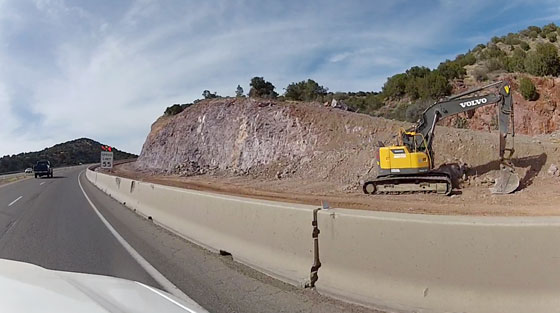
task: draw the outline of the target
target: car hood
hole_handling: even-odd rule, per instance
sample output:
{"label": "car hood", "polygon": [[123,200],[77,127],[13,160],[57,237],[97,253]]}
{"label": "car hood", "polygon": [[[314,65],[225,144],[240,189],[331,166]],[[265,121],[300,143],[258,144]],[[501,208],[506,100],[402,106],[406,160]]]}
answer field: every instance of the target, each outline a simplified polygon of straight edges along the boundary
{"label": "car hood", "polygon": [[2,312],[81,312],[85,313],[110,312],[183,312],[201,313],[206,311],[194,303],[189,303],[160,290],[140,283],[123,279],[97,275],[48,270],[38,266],[22,262],[0,259],[0,304]]}

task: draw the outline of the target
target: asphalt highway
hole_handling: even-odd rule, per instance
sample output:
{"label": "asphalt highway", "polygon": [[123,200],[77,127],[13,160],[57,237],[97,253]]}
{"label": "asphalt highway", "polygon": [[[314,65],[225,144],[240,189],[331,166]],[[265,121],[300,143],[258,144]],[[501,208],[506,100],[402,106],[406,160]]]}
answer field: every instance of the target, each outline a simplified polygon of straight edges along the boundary
{"label": "asphalt highway", "polygon": [[[169,286],[160,282],[155,272],[210,312],[378,312],[372,310],[331,299],[320,295],[313,290],[297,288],[278,281],[233,261],[230,257],[212,253],[177,236],[141,217],[103,193],[86,180],[83,166],[64,169],[55,169],[55,177],[38,179],[30,178],[0,186],[0,258],[29,262],[51,269],[113,276],[137,281],[169,291]],[[125,248],[126,243],[130,245],[154,271],[147,270],[130,251]],[[97,209],[102,217],[121,237],[120,242],[102,220],[93,207]]]}

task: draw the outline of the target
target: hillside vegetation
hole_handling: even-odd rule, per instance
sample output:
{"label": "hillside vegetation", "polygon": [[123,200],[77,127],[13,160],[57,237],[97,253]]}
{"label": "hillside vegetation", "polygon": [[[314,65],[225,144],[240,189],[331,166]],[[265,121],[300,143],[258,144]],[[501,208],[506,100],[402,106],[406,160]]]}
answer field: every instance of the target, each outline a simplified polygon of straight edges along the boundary
{"label": "hillside vegetation", "polygon": [[[18,171],[22,171],[29,167],[31,167],[39,160],[45,159],[50,161],[54,167],[70,166],[75,165],[99,162],[102,143],[86,138],[82,138],[63,143],[35,152],[22,153],[15,155],[0,157],[0,173]],[[135,155],[115,149],[113,149],[115,160],[128,159],[138,157]]]}
{"label": "hillside vegetation", "polygon": [[[387,79],[381,91],[333,92],[311,79],[290,83],[285,89],[284,94],[278,95],[273,84],[262,77],[253,77],[248,97],[296,101],[316,101],[327,104],[333,100],[342,101],[350,110],[371,115],[404,121],[415,122],[423,110],[435,101],[452,94],[475,86],[479,86],[504,78],[517,87],[523,88],[520,93],[525,100],[532,101],[539,99],[540,89],[533,83],[537,77],[557,77],[560,73],[559,41],[560,29],[553,23],[542,27],[531,26],[516,33],[510,33],[501,37],[493,37],[487,44],[478,44],[466,53],[457,55],[454,59],[441,62],[438,67],[433,69],[423,66],[414,66],[402,73],[395,74]],[[175,115],[199,100],[192,103],[174,105],[166,109],[165,115]],[[469,123],[462,119],[454,122],[450,126],[469,128]],[[203,99],[211,99],[221,97],[205,89]],[[238,84],[235,97],[241,98],[245,96],[242,88]],[[542,132],[548,132],[552,129],[548,128]]]}

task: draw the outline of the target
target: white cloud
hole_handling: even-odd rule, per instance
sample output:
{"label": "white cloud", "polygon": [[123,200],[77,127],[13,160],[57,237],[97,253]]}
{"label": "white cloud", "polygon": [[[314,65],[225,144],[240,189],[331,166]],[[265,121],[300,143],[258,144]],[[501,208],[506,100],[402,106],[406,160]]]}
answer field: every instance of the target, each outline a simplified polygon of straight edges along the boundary
{"label": "white cloud", "polygon": [[[379,90],[387,77],[414,65],[436,66],[440,61],[464,50],[485,34],[473,34],[468,38],[456,38],[455,32],[487,5],[484,1],[467,6],[451,1],[428,5],[398,1],[352,2],[330,1],[302,3],[298,1],[209,1],[199,2],[139,0],[131,3],[100,0],[86,7],[69,0],[35,0],[31,2],[14,0],[0,2],[0,76],[0,107],[5,122],[0,125],[0,155],[39,149],[62,141],[84,136],[138,153],[152,122],[171,104],[188,102],[200,97],[202,90],[209,89],[223,95],[233,95],[238,83],[247,91],[249,79],[254,76],[263,76],[275,84],[279,92],[290,82],[312,78],[333,91],[356,90]],[[448,48],[456,44],[456,50]]]}
{"label": "white cloud", "polygon": [[344,53],[340,53],[333,55],[330,59],[329,57],[329,61],[334,63],[342,61],[346,59],[352,55],[352,53],[348,52],[342,52]]}

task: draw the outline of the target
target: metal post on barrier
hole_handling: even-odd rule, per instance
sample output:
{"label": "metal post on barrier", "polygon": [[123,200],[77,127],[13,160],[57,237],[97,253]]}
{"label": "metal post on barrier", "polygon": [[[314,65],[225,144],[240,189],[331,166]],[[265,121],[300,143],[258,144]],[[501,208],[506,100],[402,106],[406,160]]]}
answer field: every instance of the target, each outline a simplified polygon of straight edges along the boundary
{"label": "metal post on barrier", "polygon": [[313,217],[312,224],[313,228],[312,235],[314,245],[313,246],[314,253],[313,256],[313,264],[311,268],[310,282],[307,287],[312,288],[315,286],[315,283],[318,279],[318,271],[321,265],[319,258],[319,244],[318,239],[320,231],[318,227],[317,216],[317,212],[322,208],[318,208],[313,210]]}
{"label": "metal post on barrier", "polygon": [[323,210],[328,210],[329,206],[328,202],[322,202],[322,208],[318,208],[313,210],[313,217],[312,224],[313,228],[312,235],[314,246],[313,245],[314,255],[313,253],[314,260],[311,269],[310,284],[307,286],[311,288],[315,287],[315,283],[318,279],[318,271],[321,266],[319,255],[319,237],[320,231],[318,225],[317,217],[318,211]]}

